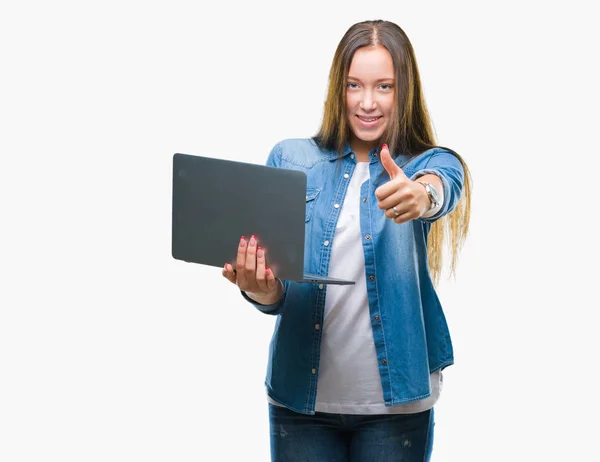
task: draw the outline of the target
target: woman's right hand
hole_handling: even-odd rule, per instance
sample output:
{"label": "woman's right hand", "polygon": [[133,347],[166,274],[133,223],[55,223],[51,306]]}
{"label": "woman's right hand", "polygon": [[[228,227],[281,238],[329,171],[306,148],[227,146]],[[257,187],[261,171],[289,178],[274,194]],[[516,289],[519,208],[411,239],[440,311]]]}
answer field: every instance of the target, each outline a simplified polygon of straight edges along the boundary
{"label": "woman's right hand", "polygon": [[238,246],[237,256],[235,268],[230,264],[226,263],[222,271],[223,276],[231,282],[235,284],[251,298],[261,304],[268,305],[275,303],[280,299],[284,291],[282,282],[276,278],[272,271],[266,265],[266,261],[265,250],[257,245],[257,241],[254,235],[248,241],[242,236]]}

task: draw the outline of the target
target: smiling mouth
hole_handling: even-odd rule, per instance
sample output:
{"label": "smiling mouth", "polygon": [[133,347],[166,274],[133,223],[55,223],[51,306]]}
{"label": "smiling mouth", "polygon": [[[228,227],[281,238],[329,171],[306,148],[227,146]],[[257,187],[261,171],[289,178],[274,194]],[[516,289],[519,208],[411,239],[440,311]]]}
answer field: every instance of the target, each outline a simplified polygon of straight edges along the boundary
{"label": "smiling mouth", "polygon": [[369,123],[369,122],[373,122],[381,118],[383,116],[371,117],[365,117],[357,115],[358,118],[363,121]]}

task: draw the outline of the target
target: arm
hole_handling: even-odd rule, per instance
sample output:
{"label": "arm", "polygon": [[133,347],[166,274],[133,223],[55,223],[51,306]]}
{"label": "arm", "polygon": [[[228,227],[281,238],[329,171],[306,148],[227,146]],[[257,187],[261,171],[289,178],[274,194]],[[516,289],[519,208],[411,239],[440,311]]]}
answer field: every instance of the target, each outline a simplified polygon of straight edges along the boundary
{"label": "arm", "polygon": [[[433,154],[423,160],[423,165],[411,178],[411,180],[420,180],[431,183],[436,189],[442,200],[442,206],[438,211],[433,210],[423,215],[420,219],[430,222],[433,222],[451,212],[455,209],[461,197],[464,184],[464,171],[461,163],[457,157],[448,151],[442,151]],[[424,196],[429,205],[429,200],[425,191]]]}
{"label": "arm", "polygon": [[[385,216],[400,224],[408,221],[417,219],[432,222],[440,218],[454,209],[460,198],[462,191],[464,175],[462,165],[457,157],[448,152],[433,152],[416,159],[415,172],[410,179],[391,157],[388,148],[384,143],[380,152],[381,163],[390,177],[390,181],[379,186],[375,191],[379,208],[385,211]],[[440,206],[430,210],[431,202],[424,186],[417,181],[423,181],[431,183],[440,197]]]}
{"label": "arm", "polygon": [[287,287],[288,281],[282,281],[277,278],[278,284],[280,287],[276,295],[271,299],[247,292],[241,291],[243,298],[250,303],[257,309],[263,313],[272,315],[276,315],[280,314],[284,304],[287,291]]}
{"label": "arm", "polygon": [[426,182],[429,183],[434,187],[438,194],[440,206],[438,208],[434,208],[430,210],[431,202],[425,189],[423,186],[423,194],[420,200],[426,206],[424,206],[427,211],[419,218],[428,218],[433,216],[443,207],[444,201],[444,189],[442,180],[437,175],[433,174],[426,174],[419,177],[415,180]]}
{"label": "arm", "polygon": [[[249,242],[242,238],[238,247],[235,269],[231,264],[225,264],[222,272],[224,277],[238,286],[244,299],[255,306],[260,311],[267,314],[279,314],[283,306],[288,282],[275,277],[274,273],[268,268],[266,261],[266,250],[259,247],[256,239],[253,235]],[[279,143],[271,151],[266,162],[267,166],[280,167],[281,151]]]}

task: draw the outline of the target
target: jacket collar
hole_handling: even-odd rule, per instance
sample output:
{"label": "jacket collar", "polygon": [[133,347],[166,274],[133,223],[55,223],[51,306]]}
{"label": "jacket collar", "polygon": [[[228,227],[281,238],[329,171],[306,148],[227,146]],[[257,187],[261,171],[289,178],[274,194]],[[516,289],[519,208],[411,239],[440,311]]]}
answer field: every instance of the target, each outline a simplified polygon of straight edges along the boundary
{"label": "jacket collar", "polygon": [[[336,150],[328,150],[325,154],[331,162],[332,161],[337,159],[340,157]],[[343,155],[342,153],[342,158],[354,153],[351,148],[349,143],[346,139]]]}

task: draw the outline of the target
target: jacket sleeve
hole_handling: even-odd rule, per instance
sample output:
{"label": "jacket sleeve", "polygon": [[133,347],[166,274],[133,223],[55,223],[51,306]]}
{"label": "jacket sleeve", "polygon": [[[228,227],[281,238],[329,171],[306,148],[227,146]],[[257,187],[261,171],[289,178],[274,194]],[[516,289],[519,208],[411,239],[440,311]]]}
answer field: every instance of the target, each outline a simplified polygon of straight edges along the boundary
{"label": "jacket sleeve", "polygon": [[461,198],[464,185],[464,170],[461,163],[457,157],[448,151],[438,151],[423,160],[423,165],[410,179],[414,181],[420,177],[429,174],[435,174],[440,178],[443,184],[444,192],[443,190],[444,197],[442,207],[435,215],[425,218],[420,218],[420,220],[428,222],[434,222],[454,210]]}
{"label": "jacket sleeve", "polygon": [[264,305],[257,302],[250,298],[244,291],[240,291],[244,299],[253,305],[257,309],[261,312],[265,314],[273,315],[277,315],[281,313],[284,305],[288,289],[289,281],[283,279],[282,281],[284,288],[284,293],[278,301],[273,304],[269,305]]}
{"label": "jacket sleeve", "polygon": [[282,152],[281,143],[277,143],[271,150],[267,158],[266,163],[267,166],[275,167],[279,167],[281,166],[281,162]]}
{"label": "jacket sleeve", "polygon": [[[284,292],[281,298],[273,304],[269,305],[263,305],[253,300],[247,295],[245,291],[240,291],[244,299],[253,305],[257,309],[263,313],[272,315],[276,315],[280,314],[285,302],[289,281],[285,280],[282,281],[284,288]],[[281,147],[279,142],[272,149],[266,160],[266,165],[272,167],[280,167],[281,163]]]}

